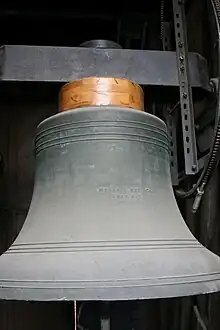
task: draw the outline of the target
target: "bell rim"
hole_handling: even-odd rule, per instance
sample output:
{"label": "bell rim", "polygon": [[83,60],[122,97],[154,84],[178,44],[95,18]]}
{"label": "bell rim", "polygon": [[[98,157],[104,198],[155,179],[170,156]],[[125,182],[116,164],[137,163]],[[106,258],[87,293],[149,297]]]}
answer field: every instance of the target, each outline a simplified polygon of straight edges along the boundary
{"label": "bell rim", "polygon": [[[60,287],[48,288],[42,288],[37,285],[30,288],[22,287],[16,287],[13,282],[6,281],[4,284],[0,280],[0,300],[43,301],[72,301],[76,300],[81,301],[108,301],[139,300],[162,299],[183,297],[207,294],[214,293],[220,291],[220,276],[210,279],[210,274],[208,275],[204,276],[204,280],[196,281],[165,284],[160,284],[148,286],[148,285],[129,286],[125,287],[115,286],[110,286],[105,288],[96,286],[89,288],[85,286],[82,288]],[[85,283],[81,282],[82,287]],[[198,279],[195,275],[193,278]],[[25,281],[21,282],[24,284]]]}
{"label": "bell rim", "polygon": [[[220,291],[220,258],[192,238],[194,248],[189,243],[177,248],[169,247],[164,250],[163,246],[134,251],[130,250],[103,251],[61,252],[55,252],[43,253],[43,250],[36,253],[14,252],[2,256],[0,260],[0,268],[5,269],[0,274],[0,299],[8,299],[41,301],[54,300],[58,301],[85,300],[109,301],[155,299],[190,296]],[[158,270],[152,273],[148,267],[149,259],[155,264],[150,266]],[[161,267],[160,262],[164,259],[173,261]],[[13,272],[9,269],[12,264],[17,265]],[[191,271],[192,262],[195,269]],[[116,266],[113,260],[117,261]],[[44,268],[46,263],[48,267]],[[37,276],[34,268],[37,270]],[[183,257],[189,256],[188,259]]]}

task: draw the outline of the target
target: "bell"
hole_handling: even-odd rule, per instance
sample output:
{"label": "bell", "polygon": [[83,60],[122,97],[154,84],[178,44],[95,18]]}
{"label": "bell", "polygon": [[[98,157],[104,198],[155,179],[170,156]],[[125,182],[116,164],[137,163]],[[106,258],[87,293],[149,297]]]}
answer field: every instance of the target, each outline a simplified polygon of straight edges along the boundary
{"label": "bell", "polygon": [[[220,290],[220,258],[201,245],[190,232],[181,216],[172,191],[169,163],[168,141],[166,127],[163,121],[152,115],[133,108],[135,94],[140,101],[142,93],[139,86],[117,79],[115,83],[107,77],[98,81],[94,78],[90,83],[106,96],[106,90],[117,88],[123,102],[115,106],[113,98],[109,97],[109,104],[102,105],[104,101],[97,97],[97,104],[92,106],[84,103],[85,99],[91,98],[90,93],[83,98],[78,98],[79,90],[74,94],[74,87],[87,84],[84,80],[72,85],[73,89],[68,84],[73,103],[80,104],[73,111],[68,92],[61,100],[60,113],[43,121],[37,129],[36,140],[36,167],[34,191],[29,213],[20,234],[10,248],[0,258],[0,299],[33,300],[118,300],[161,298],[209,293]],[[131,88],[124,94],[119,88],[124,83]]]}

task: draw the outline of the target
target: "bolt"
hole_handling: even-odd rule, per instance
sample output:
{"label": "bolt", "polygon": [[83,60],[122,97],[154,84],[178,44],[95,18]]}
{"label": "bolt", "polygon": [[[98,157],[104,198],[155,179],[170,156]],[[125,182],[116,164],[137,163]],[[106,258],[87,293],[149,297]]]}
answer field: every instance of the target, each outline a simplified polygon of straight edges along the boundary
{"label": "bolt", "polygon": [[182,63],[184,60],[184,56],[182,55],[181,54],[179,58]]}
{"label": "bolt", "polygon": [[195,172],[196,170],[196,165],[192,165],[192,171]]}
{"label": "bolt", "polygon": [[183,46],[183,42],[180,41],[178,45],[179,45],[179,48],[182,48]]}
{"label": "bolt", "polygon": [[180,66],[180,70],[182,73],[185,69],[183,65]]}
{"label": "bolt", "polygon": [[185,100],[187,97],[187,93],[183,92],[183,94],[182,95]]}

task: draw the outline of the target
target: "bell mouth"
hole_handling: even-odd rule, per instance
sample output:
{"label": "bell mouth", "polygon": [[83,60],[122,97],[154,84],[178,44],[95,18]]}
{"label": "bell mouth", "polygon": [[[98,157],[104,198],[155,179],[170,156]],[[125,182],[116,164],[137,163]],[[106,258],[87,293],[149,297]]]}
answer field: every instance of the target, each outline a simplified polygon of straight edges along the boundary
{"label": "bell mouth", "polygon": [[121,78],[107,77],[89,77],[67,83],[61,88],[59,100],[59,111],[61,112],[83,107],[94,106],[117,106],[135,109],[137,110],[144,111],[144,94],[142,88],[137,84],[129,80]]}

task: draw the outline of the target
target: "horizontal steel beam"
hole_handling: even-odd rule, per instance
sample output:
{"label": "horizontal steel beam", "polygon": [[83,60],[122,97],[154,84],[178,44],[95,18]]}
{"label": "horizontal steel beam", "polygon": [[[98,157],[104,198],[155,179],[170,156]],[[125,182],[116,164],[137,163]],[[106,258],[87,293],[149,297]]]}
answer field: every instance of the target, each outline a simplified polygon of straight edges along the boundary
{"label": "horizontal steel beam", "polygon": [[[176,52],[120,49],[102,49],[84,48],[76,47],[72,48],[68,47],[26,46],[5,45],[0,48],[0,80],[3,81],[66,82],[88,76],[109,76],[120,77],[130,79],[142,85],[163,86],[179,86],[176,56]],[[189,63],[190,79],[192,87],[198,87],[209,91],[209,84],[207,64],[205,59],[199,55],[194,53],[189,53]]]}

